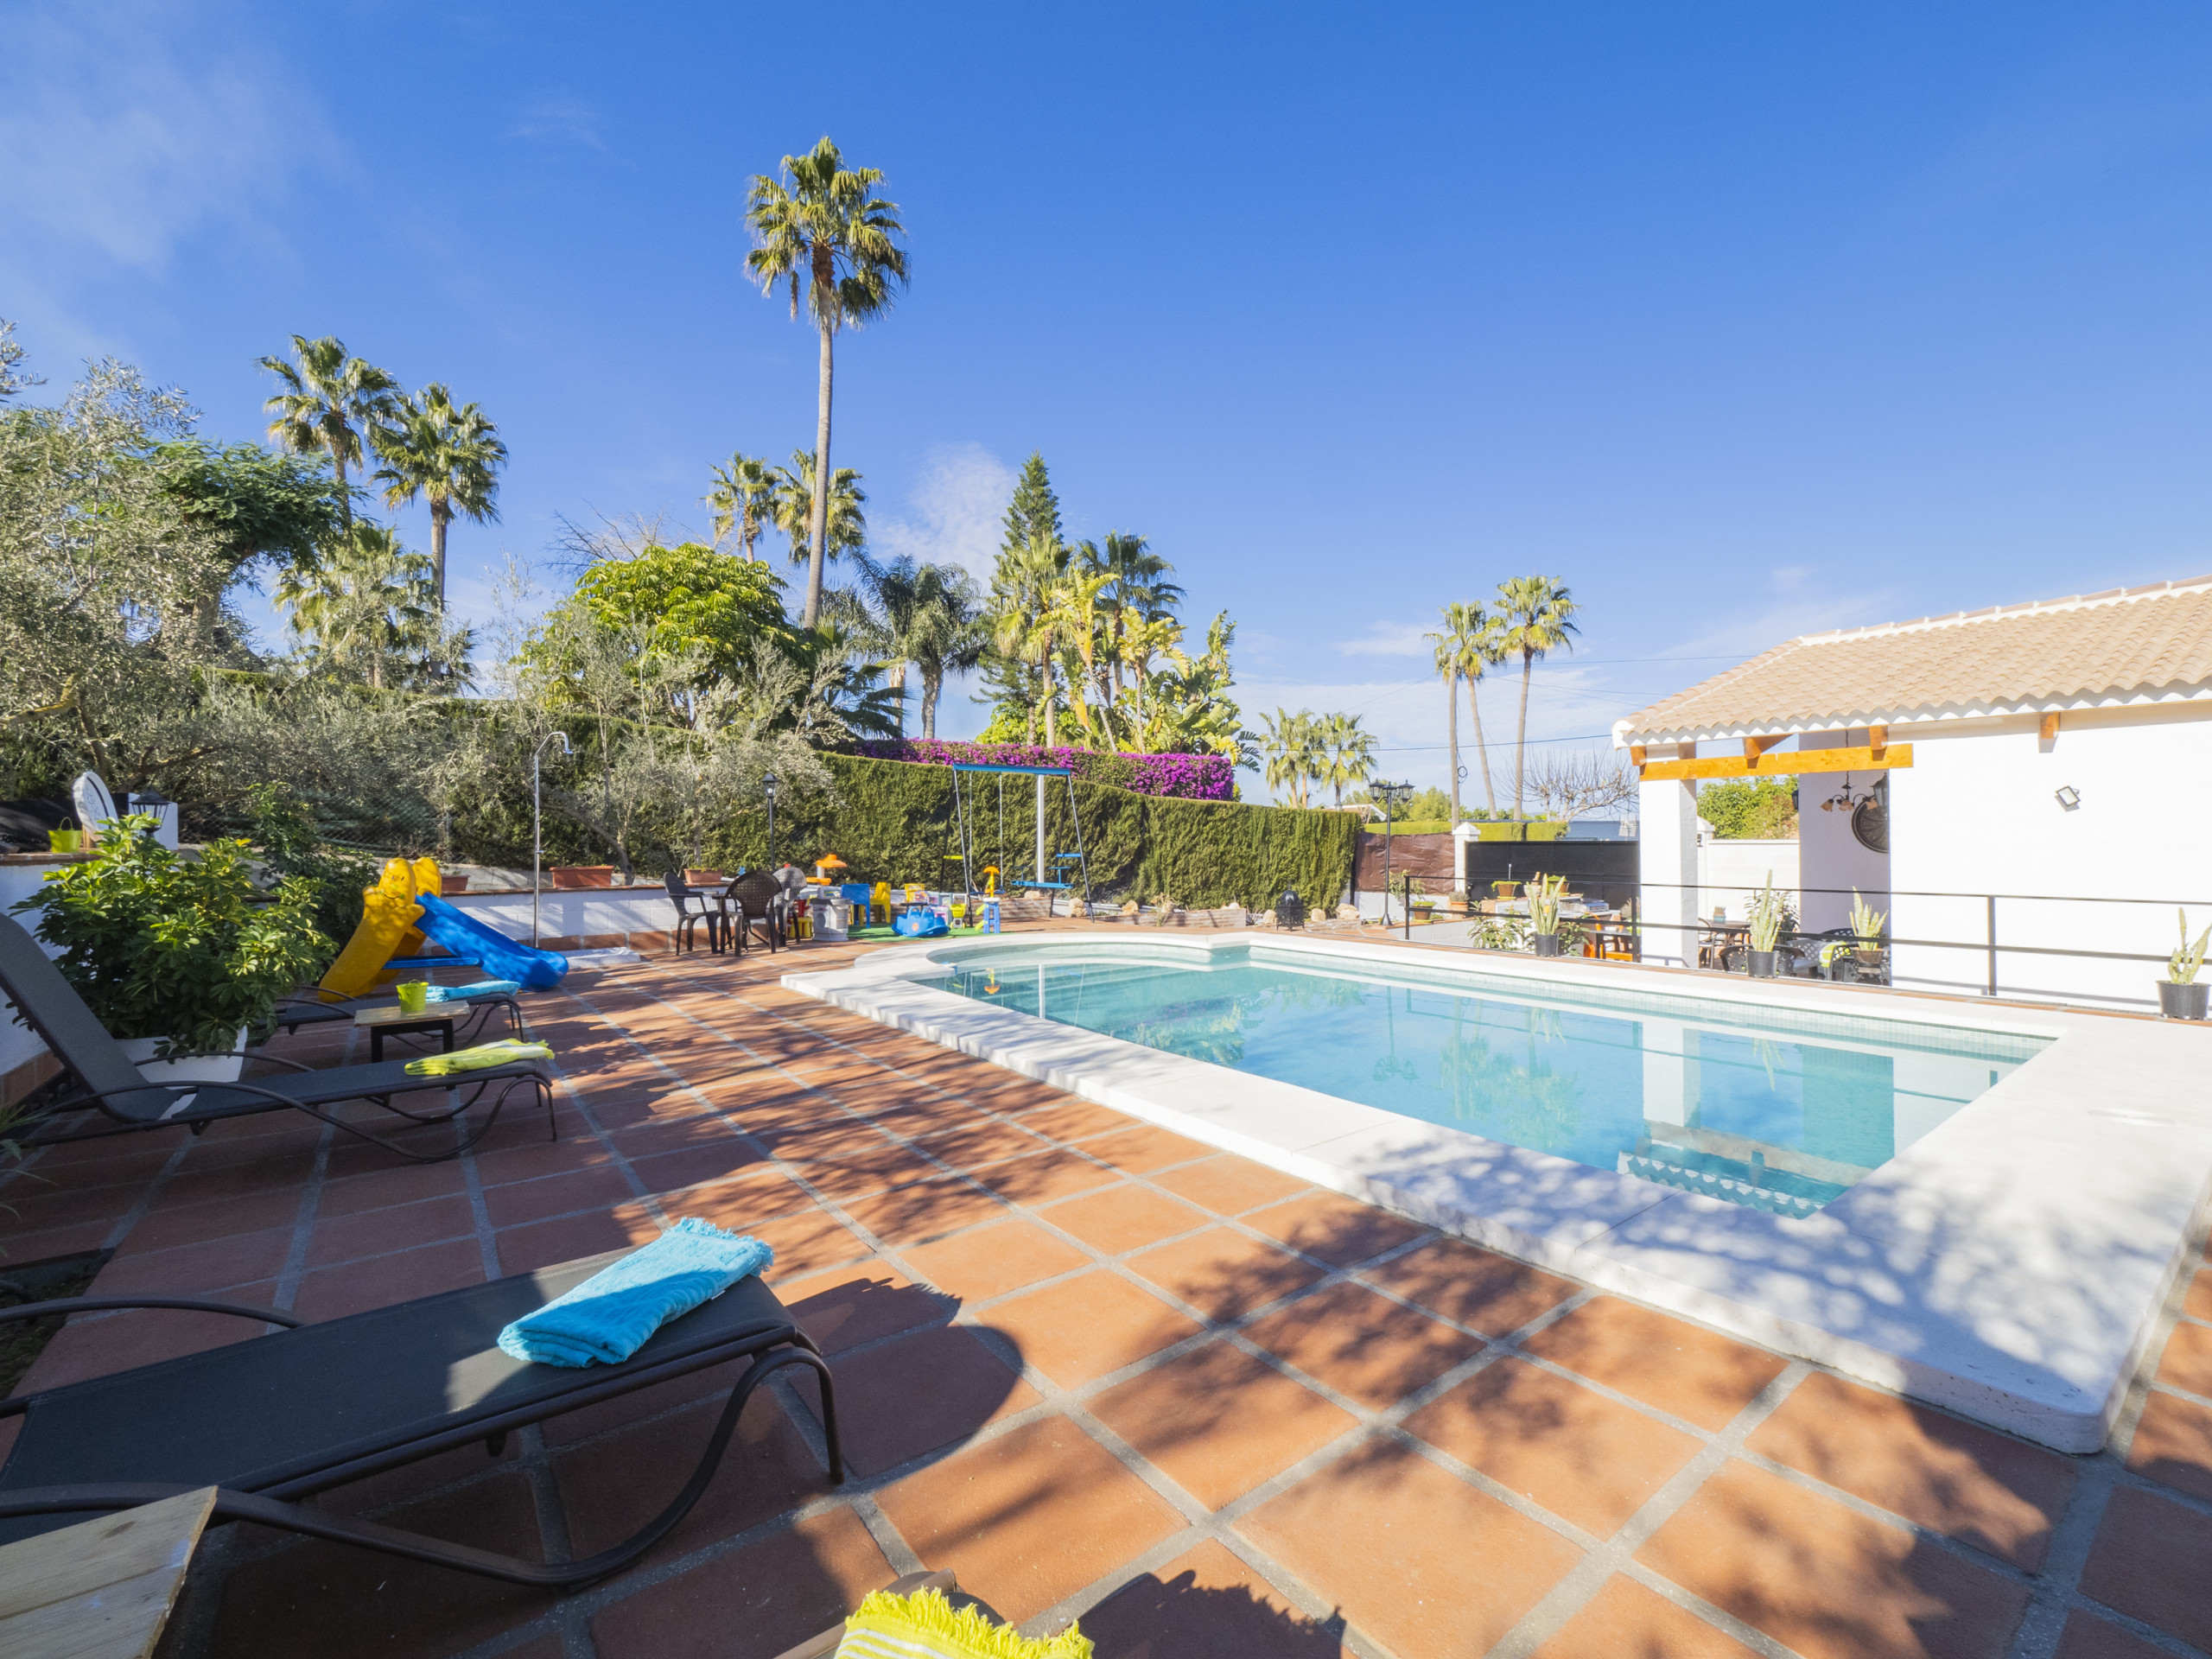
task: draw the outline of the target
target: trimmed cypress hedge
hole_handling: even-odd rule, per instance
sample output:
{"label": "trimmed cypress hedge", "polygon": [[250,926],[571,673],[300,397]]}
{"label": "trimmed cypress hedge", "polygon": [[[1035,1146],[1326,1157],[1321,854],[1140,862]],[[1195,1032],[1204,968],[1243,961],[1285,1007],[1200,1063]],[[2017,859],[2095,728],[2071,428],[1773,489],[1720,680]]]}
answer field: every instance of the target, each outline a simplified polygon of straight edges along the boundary
{"label": "trimmed cypress hedge", "polygon": [[[1271,907],[1285,891],[1295,891],[1309,906],[1334,907],[1351,879],[1358,824],[1351,814],[1149,796],[1078,779],[1074,786],[1093,897],[1173,898],[1199,907],[1237,901],[1259,910]],[[806,868],[832,851],[847,861],[852,879],[947,886],[959,875],[951,771],[944,766],[824,754],[842,798],[836,803],[779,803],[774,856]],[[1002,890],[1019,887],[1034,863],[1035,789],[1027,777],[997,778],[961,773],[963,793],[972,790],[970,819],[976,864],[998,866]],[[749,811],[726,822],[708,841],[708,864],[724,868],[762,863],[767,856],[766,813]],[[1047,779],[1046,820],[1048,859],[1077,850],[1064,781]]]}

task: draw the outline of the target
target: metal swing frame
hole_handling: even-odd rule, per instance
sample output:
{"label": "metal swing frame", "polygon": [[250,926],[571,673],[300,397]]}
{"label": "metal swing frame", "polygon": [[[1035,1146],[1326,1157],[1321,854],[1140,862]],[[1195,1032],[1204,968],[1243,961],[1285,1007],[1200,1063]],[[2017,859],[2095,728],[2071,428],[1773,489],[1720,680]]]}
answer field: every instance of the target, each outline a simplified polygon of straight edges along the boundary
{"label": "metal swing frame", "polygon": [[[1036,779],[1036,879],[1019,885],[1049,892],[1074,891],[1077,883],[1046,877],[1044,811],[1049,778],[1062,779],[1076,835],[1077,852],[1053,859],[1055,865],[1075,863],[1085,907],[1090,900],[1086,851],[1071,768],[957,762],[950,766],[964,893],[971,906],[979,891],[976,880],[976,837],[969,816],[976,804],[974,780],[976,775],[995,775],[1001,779],[1001,843],[1004,843],[1003,779],[1009,775],[1030,776]],[[963,774],[969,774],[968,788],[963,789]]]}

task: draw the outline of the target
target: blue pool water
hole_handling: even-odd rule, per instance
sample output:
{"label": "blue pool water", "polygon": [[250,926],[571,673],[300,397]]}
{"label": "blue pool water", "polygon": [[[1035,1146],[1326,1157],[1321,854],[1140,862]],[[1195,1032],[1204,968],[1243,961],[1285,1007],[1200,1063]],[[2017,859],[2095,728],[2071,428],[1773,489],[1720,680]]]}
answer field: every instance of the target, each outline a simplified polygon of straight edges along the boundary
{"label": "blue pool water", "polygon": [[1610,1170],[1790,1217],[1811,1213],[1930,1130],[2039,1051],[2042,1040],[1854,1017],[1783,1015],[1713,999],[1632,992],[1533,990],[1528,982],[1478,972],[1391,976],[1315,971],[1310,955],[1288,963],[1255,945],[1204,968],[1145,957],[1141,946],[1088,952],[1001,950],[955,966],[945,988],[966,997]]}

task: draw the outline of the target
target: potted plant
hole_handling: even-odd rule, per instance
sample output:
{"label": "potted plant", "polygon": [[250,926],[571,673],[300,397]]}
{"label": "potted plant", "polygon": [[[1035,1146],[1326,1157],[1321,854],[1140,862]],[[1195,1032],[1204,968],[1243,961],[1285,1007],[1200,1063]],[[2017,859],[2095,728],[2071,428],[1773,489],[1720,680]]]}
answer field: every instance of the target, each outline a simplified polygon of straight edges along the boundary
{"label": "potted plant", "polygon": [[615,866],[552,867],[548,872],[554,890],[611,889]]}
{"label": "potted plant", "polygon": [[1785,906],[1783,896],[1775,891],[1770,871],[1762,891],[1754,896],[1747,910],[1750,975],[1758,978],[1775,976],[1776,946],[1785,921]]}
{"label": "potted plant", "polygon": [[2170,958],[2167,977],[2158,984],[2161,1014],[2168,1019],[2205,1020],[2208,1013],[2208,994],[2212,994],[2212,986],[2196,982],[2209,943],[2212,941],[2212,925],[2191,944],[2188,938],[2185,910],[2179,910],[2180,945]]}
{"label": "potted plant", "polygon": [[1565,876],[1539,875],[1528,884],[1529,914],[1535,955],[1541,957],[1557,957],[1560,953],[1559,927],[1560,899],[1567,883]]}
{"label": "potted plant", "polygon": [[247,1039],[270,1027],[279,999],[321,971],[331,955],[332,944],[314,925],[318,889],[308,880],[284,878],[269,893],[255,887],[245,841],[210,842],[192,859],[153,840],[154,817],[141,814],[105,836],[84,861],[52,872],[37,893],[14,909],[38,912],[35,937],[60,951],[56,966],[151,1080],[229,1081],[238,1077]]}

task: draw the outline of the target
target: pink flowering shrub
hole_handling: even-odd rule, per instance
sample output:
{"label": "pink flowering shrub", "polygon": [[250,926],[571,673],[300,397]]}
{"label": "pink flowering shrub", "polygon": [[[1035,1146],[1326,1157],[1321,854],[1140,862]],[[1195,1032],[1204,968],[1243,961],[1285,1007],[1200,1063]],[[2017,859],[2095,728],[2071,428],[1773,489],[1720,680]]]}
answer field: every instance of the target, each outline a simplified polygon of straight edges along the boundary
{"label": "pink flowering shrub", "polygon": [[1157,796],[1224,802],[1234,798],[1234,763],[1229,757],[1214,754],[1105,753],[1075,747],[916,739],[863,741],[855,751],[867,758],[935,765],[970,764],[1066,767],[1086,780]]}

